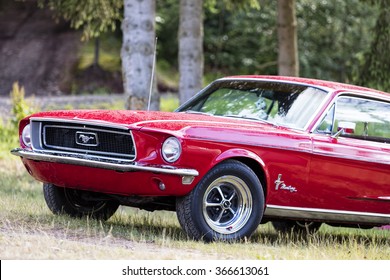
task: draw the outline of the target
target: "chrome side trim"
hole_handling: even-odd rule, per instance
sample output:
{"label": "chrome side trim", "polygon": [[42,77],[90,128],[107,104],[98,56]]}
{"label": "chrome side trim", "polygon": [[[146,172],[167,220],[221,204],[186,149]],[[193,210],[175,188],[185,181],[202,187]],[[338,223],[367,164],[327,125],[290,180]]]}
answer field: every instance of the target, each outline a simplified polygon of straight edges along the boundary
{"label": "chrome side trim", "polygon": [[91,157],[76,155],[78,157],[67,154],[52,154],[37,152],[18,148],[12,150],[11,153],[16,156],[31,160],[49,162],[57,163],[70,164],[82,166],[112,170],[122,172],[131,172],[138,171],[158,173],[168,174],[182,176],[198,176],[199,174],[198,170],[192,169],[177,168],[170,166],[160,165],[156,166],[140,165],[136,163],[126,163],[103,160],[98,161],[98,158],[95,160]]}
{"label": "chrome side trim", "polygon": [[266,217],[297,219],[304,219],[328,222],[357,223],[356,224],[362,223],[367,224],[390,224],[390,214],[374,213],[361,212],[349,211],[345,211],[329,209],[308,208],[292,207],[281,206],[275,205],[267,205],[264,215]]}
{"label": "chrome side trim", "polygon": [[334,158],[341,159],[358,161],[372,163],[386,165],[390,165],[390,160],[389,160],[386,158],[382,159],[374,160],[365,156],[355,156],[357,157],[351,156],[344,156],[337,154],[330,154],[325,152],[321,152],[316,150],[312,154],[316,155],[323,156],[330,158]]}

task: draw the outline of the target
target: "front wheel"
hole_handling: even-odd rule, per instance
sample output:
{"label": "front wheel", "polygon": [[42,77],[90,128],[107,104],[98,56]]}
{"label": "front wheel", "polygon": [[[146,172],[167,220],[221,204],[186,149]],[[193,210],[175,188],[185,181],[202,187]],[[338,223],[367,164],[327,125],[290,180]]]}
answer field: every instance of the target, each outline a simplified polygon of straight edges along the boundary
{"label": "front wheel", "polygon": [[43,189],[44,197],[47,205],[54,214],[67,214],[73,217],[81,218],[87,216],[94,219],[103,220],[107,220],[115,213],[119,206],[117,202],[110,200],[100,200],[95,193],[91,192],[73,189],[63,188],[47,183],[43,183]]}
{"label": "front wheel", "polygon": [[264,210],[264,195],[261,183],[255,173],[247,165],[235,160],[229,160],[214,167],[198,184],[191,193],[184,197],[178,198],[176,208],[178,219],[182,227],[189,237],[198,240],[202,239],[206,241],[219,240],[234,241],[249,237],[257,228],[262,218]]}

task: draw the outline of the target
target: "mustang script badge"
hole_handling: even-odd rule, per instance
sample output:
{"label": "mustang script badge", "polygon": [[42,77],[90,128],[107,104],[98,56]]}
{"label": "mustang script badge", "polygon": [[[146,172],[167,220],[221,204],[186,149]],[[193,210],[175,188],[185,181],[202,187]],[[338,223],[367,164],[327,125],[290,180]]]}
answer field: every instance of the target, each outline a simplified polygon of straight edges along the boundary
{"label": "mustang script badge", "polygon": [[275,190],[286,190],[292,192],[297,192],[297,189],[294,187],[290,185],[291,186],[287,186],[284,182],[284,181],[281,180],[282,174],[280,174],[279,173],[277,181],[276,179],[275,182]]}
{"label": "mustang script badge", "polygon": [[99,143],[98,142],[97,134],[96,133],[86,132],[77,131],[76,134],[76,142],[78,145],[89,146],[98,146]]}

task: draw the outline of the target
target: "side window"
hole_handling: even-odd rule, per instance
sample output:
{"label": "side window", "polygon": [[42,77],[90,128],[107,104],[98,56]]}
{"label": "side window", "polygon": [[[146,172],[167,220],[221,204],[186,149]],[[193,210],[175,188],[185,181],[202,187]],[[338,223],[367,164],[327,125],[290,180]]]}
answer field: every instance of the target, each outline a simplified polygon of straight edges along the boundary
{"label": "side window", "polygon": [[333,126],[332,130],[332,134],[334,134],[341,130],[343,130],[341,137],[347,137],[380,142],[390,143],[390,103],[354,97],[340,97],[337,101]]}
{"label": "side window", "polygon": [[333,129],[334,114],[335,110],[335,105],[333,105],[324,118],[316,130],[317,133],[326,134],[331,134]]}

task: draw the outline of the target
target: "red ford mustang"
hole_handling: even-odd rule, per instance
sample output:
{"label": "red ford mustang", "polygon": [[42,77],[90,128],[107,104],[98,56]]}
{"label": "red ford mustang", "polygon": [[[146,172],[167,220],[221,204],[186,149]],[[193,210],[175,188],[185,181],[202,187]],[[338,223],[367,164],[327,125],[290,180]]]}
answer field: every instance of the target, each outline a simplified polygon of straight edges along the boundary
{"label": "red ford mustang", "polygon": [[235,76],[217,80],[172,113],[135,111],[113,111],[91,110],[58,111],[37,113],[22,120],[20,124],[20,139],[21,147],[12,151],[14,155],[20,156],[28,172],[43,184],[44,197],[50,210],[56,214],[64,213],[76,217],[88,216],[100,219],[107,219],[114,214],[120,204],[148,210],[176,210],[179,222],[190,238],[201,240],[235,240],[249,237],[261,223],[271,221],[277,230],[315,232],[323,222],[330,225],[367,228],[390,224],[390,94],[356,86],[310,79],[269,76]]}

